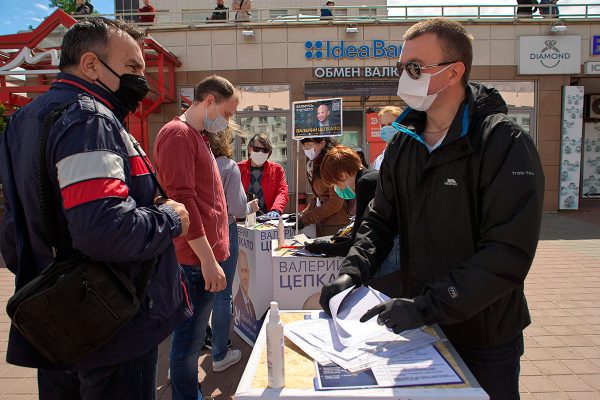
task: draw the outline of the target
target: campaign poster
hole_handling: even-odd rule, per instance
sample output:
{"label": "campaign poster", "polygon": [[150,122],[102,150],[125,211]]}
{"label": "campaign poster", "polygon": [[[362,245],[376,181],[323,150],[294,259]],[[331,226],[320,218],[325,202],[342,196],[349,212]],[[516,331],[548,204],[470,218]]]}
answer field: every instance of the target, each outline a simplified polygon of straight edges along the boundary
{"label": "campaign poster", "polygon": [[[238,224],[238,241],[239,247],[237,268],[232,287],[233,305],[233,323],[234,329],[248,344],[253,345],[257,338],[265,316],[273,297],[273,275],[272,244],[274,240],[276,247],[278,235],[276,226],[266,223],[251,227],[247,227],[242,224]],[[294,223],[287,223],[285,227],[285,238],[290,239],[296,234]],[[313,225],[306,228],[301,232],[310,237],[315,237],[316,233]]]}
{"label": "campaign poster", "polygon": [[338,277],[343,257],[314,257],[294,255],[292,251],[273,250],[273,297],[281,310],[309,310],[320,309],[319,298],[322,287]]}
{"label": "campaign poster", "polygon": [[342,103],[342,98],[334,98],[330,99],[325,99],[294,102],[292,107],[293,113],[293,139],[299,139],[314,137],[323,137],[340,136],[342,133],[343,122]]}

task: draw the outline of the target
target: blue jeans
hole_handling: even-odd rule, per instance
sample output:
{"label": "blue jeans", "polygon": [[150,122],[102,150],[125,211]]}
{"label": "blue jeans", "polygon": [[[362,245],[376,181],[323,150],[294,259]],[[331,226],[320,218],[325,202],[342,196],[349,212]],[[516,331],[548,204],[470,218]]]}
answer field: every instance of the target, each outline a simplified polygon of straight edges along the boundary
{"label": "blue jeans", "polygon": [[38,369],[39,400],[102,400],[106,399],[141,400],[156,400],[158,346],[154,348],[147,353],[133,360],[110,366],[84,370],[71,371],[67,370]]}
{"label": "blue jeans", "polygon": [[520,359],[524,352],[523,334],[520,335],[508,343],[484,349],[475,349],[462,346],[454,346],[483,389],[487,392],[491,400],[520,400],[519,389]]}
{"label": "blue jeans", "polygon": [[381,265],[379,269],[375,275],[377,277],[389,274],[398,271],[400,268],[400,253],[399,236],[394,237],[394,244],[390,252],[387,257]]}
{"label": "blue jeans", "polygon": [[198,381],[198,360],[205,340],[206,328],[214,299],[214,293],[205,290],[205,283],[199,266],[182,265],[188,281],[188,295],[194,309],[193,316],[176,327],[172,335],[170,359],[170,367],[172,394],[172,400],[193,400],[202,399],[201,385]]}
{"label": "blue jeans", "polygon": [[220,361],[224,359],[227,353],[227,348],[232,317],[232,286],[236,270],[239,249],[237,223],[233,222],[229,227],[229,246],[230,256],[220,264],[225,274],[227,282],[226,288],[222,291],[216,293],[214,302],[211,322],[212,330],[212,355],[213,361]]}

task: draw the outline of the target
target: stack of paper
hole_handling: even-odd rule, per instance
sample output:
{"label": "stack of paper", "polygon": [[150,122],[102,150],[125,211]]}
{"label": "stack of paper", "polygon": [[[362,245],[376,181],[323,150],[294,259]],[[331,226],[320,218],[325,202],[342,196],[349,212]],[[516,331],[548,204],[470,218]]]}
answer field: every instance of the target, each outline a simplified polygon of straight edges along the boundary
{"label": "stack of paper", "polygon": [[390,298],[369,287],[360,286],[355,288],[351,288],[333,297],[330,302],[332,314],[331,318],[322,313],[320,318],[293,322],[285,325],[285,335],[317,362],[323,364],[332,362],[351,372],[357,372],[385,362],[392,356],[422,347],[435,342],[437,338],[419,329],[404,332],[399,335],[394,333],[383,326],[378,325],[375,317],[364,323],[359,322],[360,317],[369,309]]}

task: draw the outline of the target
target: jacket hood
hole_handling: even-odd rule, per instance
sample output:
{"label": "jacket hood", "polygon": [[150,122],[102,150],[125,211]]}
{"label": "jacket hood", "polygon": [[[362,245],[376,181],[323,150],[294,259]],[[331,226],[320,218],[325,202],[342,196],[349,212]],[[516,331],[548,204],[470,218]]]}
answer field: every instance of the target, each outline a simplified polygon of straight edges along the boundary
{"label": "jacket hood", "polygon": [[469,100],[473,113],[478,119],[487,117],[488,115],[501,113],[505,114],[508,113],[508,107],[498,91],[494,88],[489,88],[481,84],[475,83],[470,83],[467,88]]}

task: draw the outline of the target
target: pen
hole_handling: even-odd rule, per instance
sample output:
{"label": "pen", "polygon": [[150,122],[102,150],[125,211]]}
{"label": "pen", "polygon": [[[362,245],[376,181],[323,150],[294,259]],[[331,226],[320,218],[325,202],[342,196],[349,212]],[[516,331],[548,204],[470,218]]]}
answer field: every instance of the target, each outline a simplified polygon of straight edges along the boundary
{"label": "pen", "polygon": [[280,248],[287,249],[297,249],[302,247],[302,246],[286,245],[282,246],[280,246]]}

